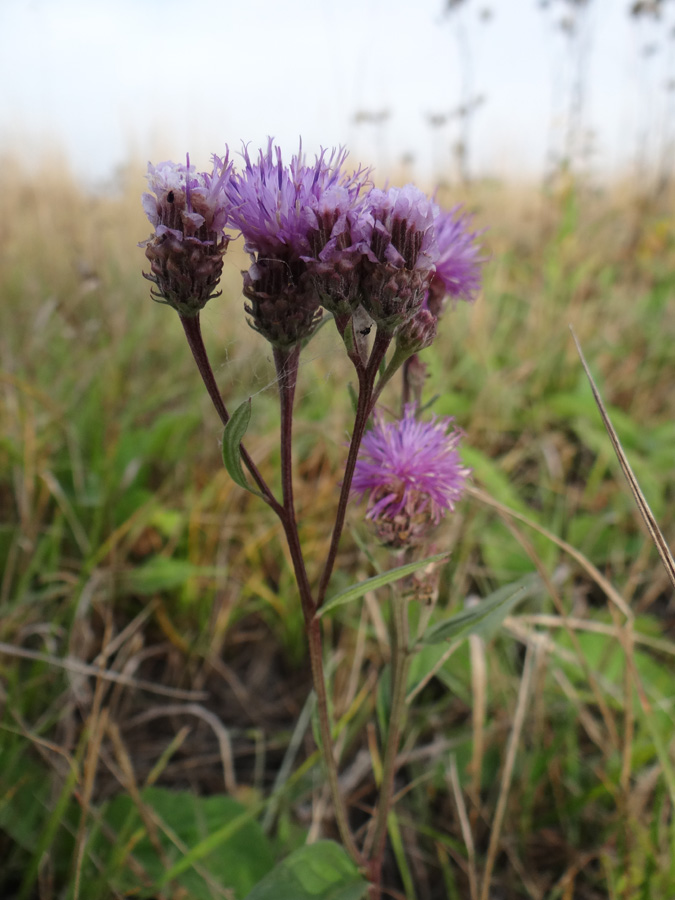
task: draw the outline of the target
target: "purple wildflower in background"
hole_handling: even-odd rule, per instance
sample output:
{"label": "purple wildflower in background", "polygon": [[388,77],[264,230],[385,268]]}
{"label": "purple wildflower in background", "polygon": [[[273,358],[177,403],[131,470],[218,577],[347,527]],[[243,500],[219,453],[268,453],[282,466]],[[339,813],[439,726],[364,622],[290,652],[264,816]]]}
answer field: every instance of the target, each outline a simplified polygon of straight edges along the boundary
{"label": "purple wildflower in background", "polygon": [[409,184],[401,188],[391,188],[385,192],[374,188],[367,197],[373,223],[363,288],[363,306],[375,322],[387,331],[392,332],[415,314],[422,304],[434,272],[434,261],[438,252],[434,232],[435,204],[415,186]]}
{"label": "purple wildflower in background", "polygon": [[224,160],[214,155],[212,172],[197,173],[188,158],[185,165],[166,161],[155,166],[148,164],[148,181],[152,193],[144,193],[142,199],[144,211],[156,231],[142,245],[151,264],[151,274],[144,275],[158,287],[151,291],[154,298],[173,307],[184,317],[195,316],[213,296],[218,296],[215,291],[222,271],[223,257],[230,239],[224,232],[230,212],[230,204],[225,191],[233,170],[226,153]]}
{"label": "purple wildflower in background", "polygon": [[479,256],[480,245],[476,240],[482,232],[473,232],[469,230],[470,217],[462,213],[459,206],[447,211],[438,210],[434,222],[434,228],[438,251],[435,261],[435,272],[431,280],[425,306],[437,317],[443,313],[446,297],[465,300],[470,302],[474,300],[481,286],[481,267],[485,257]]}
{"label": "purple wildflower in background", "polygon": [[[244,292],[251,304],[247,309],[255,329],[277,346],[290,346],[310,334],[320,315],[317,287],[308,270],[308,260],[319,262],[319,254],[332,240],[331,251],[344,240],[349,231],[348,215],[358,203],[367,173],[361,170],[348,175],[343,168],[347,154],[343,149],[319,153],[312,165],[306,164],[301,151],[293,157],[289,165],[284,165],[280,149],[270,139],[266,152],[261,151],[255,162],[244,148],[244,170],[233,177],[228,191],[232,206],[230,222],[243,233],[246,249],[252,256],[252,265],[244,277]],[[325,273],[315,270],[316,277]]]}
{"label": "purple wildflower in background", "polygon": [[366,518],[374,522],[379,538],[386,544],[396,549],[419,543],[461,497],[470,470],[462,465],[457,448],[461,438],[461,432],[455,429],[450,418],[434,418],[426,422],[416,420],[416,404],[408,404],[405,409],[403,418],[396,422],[386,422],[376,412],[374,426],[363,439],[352,484],[352,493],[360,499],[369,494]]}

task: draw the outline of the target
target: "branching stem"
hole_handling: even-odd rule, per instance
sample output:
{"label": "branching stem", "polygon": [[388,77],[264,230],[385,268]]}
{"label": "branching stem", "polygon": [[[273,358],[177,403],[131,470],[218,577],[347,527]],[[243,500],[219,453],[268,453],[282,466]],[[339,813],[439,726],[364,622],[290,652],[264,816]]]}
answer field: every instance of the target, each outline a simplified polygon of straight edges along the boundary
{"label": "branching stem", "polygon": [[[205,386],[224,427],[228,423],[230,416],[223,401],[214,376],[203,341],[200,324],[199,315],[192,317],[179,316],[189,346]],[[261,492],[265,501],[280,517],[282,509],[254,462],[242,444],[241,449],[242,459]]]}
{"label": "branching stem", "polygon": [[373,405],[373,387],[381,364],[391,340],[391,336],[378,330],[366,368],[357,367],[357,374],[359,378],[359,391],[355,421],[346,464],[329,550],[320,581],[316,599],[317,609],[322,606],[336,560],[338,548],[344,524],[349,497],[359,449]]}
{"label": "branching stem", "polygon": [[355,863],[361,867],[363,859],[349,827],[347,808],[340,789],[338,767],[334,752],[328,698],[324,668],[320,620],[315,617],[316,607],[310,587],[300,541],[293,495],[292,442],[293,405],[297,380],[300,349],[298,345],[290,350],[274,348],[274,356],[277,373],[281,415],[281,469],[283,500],[281,519],[284,528],[298,586],[308,640],[313,684],[316,695],[321,747],[333,803],[336,821],[343,844]]}

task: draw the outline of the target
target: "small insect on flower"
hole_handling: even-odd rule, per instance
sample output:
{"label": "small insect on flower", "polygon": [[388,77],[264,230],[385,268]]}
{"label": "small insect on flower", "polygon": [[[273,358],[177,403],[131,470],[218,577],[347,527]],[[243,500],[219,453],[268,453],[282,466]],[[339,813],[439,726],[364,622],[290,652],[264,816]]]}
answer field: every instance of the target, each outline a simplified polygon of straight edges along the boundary
{"label": "small insect on flower", "polygon": [[463,434],[453,426],[452,418],[434,418],[425,422],[416,419],[416,404],[408,404],[401,421],[385,422],[381,414],[376,413],[374,427],[364,436],[354,476],[351,491],[360,499],[369,493],[366,518],[374,524],[379,538],[388,546],[402,548],[420,543],[462,496],[470,470],[463,466],[457,449]]}

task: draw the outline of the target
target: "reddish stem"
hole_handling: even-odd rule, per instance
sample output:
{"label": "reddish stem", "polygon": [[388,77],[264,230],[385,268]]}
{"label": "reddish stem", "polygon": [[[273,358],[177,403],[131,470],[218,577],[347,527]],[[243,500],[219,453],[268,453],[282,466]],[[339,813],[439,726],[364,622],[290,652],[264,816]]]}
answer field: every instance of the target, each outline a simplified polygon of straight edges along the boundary
{"label": "reddish stem", "polygon": [[359,449],[373,405],[373,389],[380,365],[391,341],[391,336],[378,332],[365,370],[361,367],[356,369],[359,379],[359,393],[355,421],[346,464],[331,541],[325,565],[322,574],[316,598],[316,608],[321,608],[336,560],[339,543],[344,525],[351,487]]}
{"label": "reddish stem", "polygon": [[[230,417],[223,401],[212,370],[204,344],[200,325],[199,314],[193,317],[187,317],[179,316],[189,346],[207,391],[224,427],[228,422]],[[242,459],[261,492],[265,501],[281,518],[282,508],[276,499],[242,443],[241,448]]]}

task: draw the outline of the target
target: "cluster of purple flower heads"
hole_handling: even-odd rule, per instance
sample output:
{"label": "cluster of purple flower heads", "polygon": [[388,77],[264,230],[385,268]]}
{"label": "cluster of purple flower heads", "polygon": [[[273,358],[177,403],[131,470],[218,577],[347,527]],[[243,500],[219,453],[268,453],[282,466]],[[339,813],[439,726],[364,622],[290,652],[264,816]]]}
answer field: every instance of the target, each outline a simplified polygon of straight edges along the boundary
{"label": "cluster of purple flower heads", "polygon": [[244,275],[244,289],[251,325],[276,347],[290,347],[310,336],[324,309],[334,315],[342,335],[359,307],[387,335],[401,334],[399,343],[413,353],[430,343],[446,297],[471,301],[479,290],[481,262],[477,237],[459,211],[442,212],[432,200],[412,185],[381,190],[371,186],[369,169],[347,170],[345,150],[322,151],[310,165],[300,151],[286,164],[272,140],[254,157],[244,146],[240,171],[215,156],[213,173],[195,173],[191,167],[165,163],[150,168],[148,177],[153,194],[144,194],[144,208],[156,232],[145,244],[157,296],[174,306],[183,315],[195,315],[215,292],[228,239],[225,227],[241,232],[252,264]]}
{"label": "cluster of purple flower heads", "polygon": [[374,427],[364,435],[352,483],[352,493],[360,500],[368,493],[367,518],[373,522],[380,540],[390,547],[399,548],[415,545],[424,539],[431,527],[437,524],[461,497],[470,471],[462,465],[457,448],[461,438],[461,432],[455,429],[450,418],[433,418],[425,422],[417,419],[415,403],[405,406],[403,419],[388,423],[376,411]]}
{"label": "cluster of purple flower heads", "polygon": [[[481,264],[479,233],[470,231],[470,220],[458,207],[446,212],[415,186],[374,188],[367,169],[347,170],[345,150],[322,151],[310,164],[300,150],[287,163],[272,139],[256,156],[243,147],[241,168],[237,171],[228,159],[214,156],[212,172],[196,172],[187,159],[185,165],[166,162],[148,168],[149,191],[143,195],[143,207],[155,231],[142,245],[150,262],[153,297],[174,307],[185,320],[195,317],[216,292],[231,231],[241,232],[251,265],[242,275],[249,324],[271,343],[279,360],[313,334],[324,309],[332,315],[353,362],[376,397],[375,376],[380,371],[380,387],[404,363],[408,389],[419,399],[426,369],[415,355],[435,340],[438,320],[448,299],[473,301],[480,287]],[[363,438],[351,488],[356,497],[368,496],[368,516],[382,541],[395,549],[419,544],[461,496],[468,473],[456,450],[461,436],[448,419],[419,420],[415,403],[406,405],[402,420],[388,423],[376,412],[374,426]],[[374,325],[378,332],[371,352],[365,339]],[[385,357],[393,340],[396,348],[384,370]]]}

